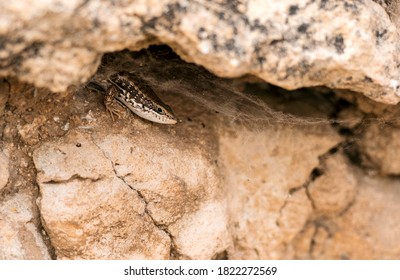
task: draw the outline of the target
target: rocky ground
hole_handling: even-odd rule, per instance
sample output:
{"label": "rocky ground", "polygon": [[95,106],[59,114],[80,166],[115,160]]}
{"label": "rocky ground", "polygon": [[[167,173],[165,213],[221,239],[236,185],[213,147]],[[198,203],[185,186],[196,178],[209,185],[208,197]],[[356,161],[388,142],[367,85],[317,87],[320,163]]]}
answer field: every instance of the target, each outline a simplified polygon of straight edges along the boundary
{"label": "rocky ground", "polygon": [[[0,151],[0,259],[396,259],[400,257],[399,227],[400,198],[399,105],[390,105],[398,102],[398,39],[396,23],[392,18],[397,6],[387,1],[378,4],[371,1],[333,5],[330,1],[316,1],[307,5],[301,1],[283,1],[279,4],[255,5],[256,1],[239,1],[234,5],[220,1],[197,1],[188,6],[186,1],[140,4],[131,1],[111,8],[97,1],[59,1],[58,6],[41,6],[39,1],[21,16],[18,11],[20,0],[0,8],[0,66]],[[174,126],[151,123],[132,114],[124,114],[114,122],[104,108],[102,94],[85,88],[85,83],[102,61],[117,57],[115,65],[139,74],[174,111],[179,121]],[[261,21],[261,10],[269,8],[266,21]],[[332,33],[331,27],[338,31],[333,38],[324,36]],[[310,16],[318,10],[318,18]],[[146,11],[146,4],[155,8]]]}
{"label": "rocky ground", "polygon": [[[130,54],[131,66],[141,67],[147,78],[166,103],[171,104],[180,121],[175,125],[153,124],[132,114],[113,122],[102,105],[103,96],[84,87],[72,88],[62,94],[57,94],[10,79],[3,80],[1,95],[2,119],[1,188],[2,258],[118,258],[184,258],[199,259],[222,258],[240,259],[265,258],[397,258],[399,254],[397,216],[400,196],[397,177],[400,168],[396,161],[396,107],[376,104],[359,95],[357,100],[353,94],[320,88],[290,92],[262,83],[248,83],[246,79],[223,80],[194,65],[181,61],[168,47],[153,47],[149,50]],[[389,116],[390,110],[393,118],[384,120],[381,115]],[[191,95],[200,95],[199,100],[192,100]]]}

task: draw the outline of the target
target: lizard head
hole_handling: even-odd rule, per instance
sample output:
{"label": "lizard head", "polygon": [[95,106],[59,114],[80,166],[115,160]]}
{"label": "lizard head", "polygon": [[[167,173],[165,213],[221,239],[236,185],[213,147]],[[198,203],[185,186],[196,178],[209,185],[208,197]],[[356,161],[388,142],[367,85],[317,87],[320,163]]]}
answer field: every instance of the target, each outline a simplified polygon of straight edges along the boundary
{"label": "lizard head", "polygon": [[135,109],[131,109],[134,113],[143,118],[156,123],[165,124],[175,124],[177,123],[177,119],[174,114],[171,108],[167,105],[161,102],[155,102],[152,100],[147,100],[142,104],[142,108],[137,110]]}

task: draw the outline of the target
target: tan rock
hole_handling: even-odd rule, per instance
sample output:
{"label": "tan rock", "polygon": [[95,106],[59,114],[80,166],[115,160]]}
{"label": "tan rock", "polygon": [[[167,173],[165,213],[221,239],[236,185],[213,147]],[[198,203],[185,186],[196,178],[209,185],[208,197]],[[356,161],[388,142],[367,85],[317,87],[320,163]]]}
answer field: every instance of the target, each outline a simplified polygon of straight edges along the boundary
{"label": "tan rock", "polygon": [[97,182],[93,182],[89,180],[74,180],[61,184],[48,183],[41,186],[42,197],[39,202],[40,209],[44,225],[50,237],[58,258],[63,259],[164,259],[169,258],[170,239],[166,233],[156,227],[151,219],[145,212],[145,202],[121,180],[116,179],[112,180],[105,179]]}
{"label": "tan rock", "polygon": [[0,152],[0,191],[7,185],[9,178],[10,174],[9,173],[9,160],[7,156],[1,151]]}
{"label": "tan rock", "polygon": [[35,164],[40,173],[38,177],[41,194],[39,205],[44,225],[50,237],[58,258],[77,259],[169,259],[170,239],[167,233],[157,227],[150,216],[145,211],[146,205],[145,201],[121,179],[116,176],[111,162],[106,158],[101,150],[85,135],[73,133],[62,143],[48,143],[40,147],[34,154]]}
{"label": "tan rock", "polygon": [[[231,87],[230,81],[217,78],[196,65],[182,62],[167,47],[152,47],[142,52],[123,52],[104,57],[123,55],[122,63],[130,70],[136,70],[174,110],[180,121],[175,126],[168,126],[151,123],[132,115],[112,121],[104,111],[101,94],[78,88],[60,98],[53,98],[51,93],[11,81],[12,94],[4,107],[5,115],[0,117],[0,128],[11,128],[7,134],[3,130],[2,149],[7,148],[8,184],[1,192],[0,205],[6,205],[14,196],[17,205],[21,194],[30,193],[31,202],[38,198],[39,211],[34,218],[33,231],[42,226],[47,233],[45,241],[53,259],[206,259],[217,258],[240,259],[294,259],[399,258],[398,241],[397,180],[384,175],[379,178],[368,177],[366,169],[357,170],[356,162],[345,159],[354,141],[360,139],[356,133],[368,126],[363,123],[363,116],[351,111],[343,113],[343,119],[356,116],[357,121],[346,127],[353,134],[338,136],[336,124],[328,117],[338,113],[339,97],[328,90],[309,90],[289,92],[265,84],[249,85],[242,81]],[[13,238],[18,235],[19,226],[12,223],[13,211],[1,211],[1,236],[9,238],[3,258],[42,258],[36,239],[31,237],[26,243]],[[35,130],[27,126],[24,138],[19,131],[32,120],[47,120],[39,123],[40,138],[35,136]],[[370,138],[372,143],[394,141],[377,128]],[[387,115],[388,111],[369,105],[369,113]],[[71,124],[65,131],[59,128],[66,123]],[[360,149],[360,155],[367,157],[367,153]],[[30,136],[40,141],[31,143]]]}
{"label": "tan rock", "polygon": [[26,124],[22,126],[17,126],[18,131],[20,135],[24,142],[30,145],[34,145],[38,143],[39,141],[39,133],[40,135],[39,129],[44,123],[46,120],[44,116],[40,116],[36,118],[30,123]]}
{"label": "tan rock", "polygon": [[324,215],[326,216],[337,215],[352,203],[356,197],[357,183],[354,173],[345,157],[340,153],[336,153],[335,155],[329,156],[320,168],[322,175],[317,178],[309,184],[308,191],[316,211],[316,215]]}
{"label": "tan rock", "polygon": [[[249,74],[257,76],[268,82],[288,89],[324,85],[334,88],[343,88],[364,93],[368,97],[381,102],[395,104],[400,101],[400,71],[398,67],[399,37],[396,27],[385,9],[372,1],[348,3],[289,1],[272,1],[246,0],[236,4],[208,0],[198,1],[175,0],[153,1],[125,1],[118,3],[91,1],[85,2],[64,0],[55,2],[19,0],[11,3],[7,2],[0,3],[1,32],[5,42],[0,50],[0,56],[2,60],[0,75],[5,76],[13,75],[39,86],[50,88],[54,91],[63,91],[71,84],[80,84],[94,74],[103,53],[124,49],[137,50],[155,43],[166,43],[187,61],[196,63],[221,76],[234,77]],[[398,9],[393,5],[389,13]]]}
{"label": "tan rock", "polygon": [[400,133],[400,129],[396,127],[386,125],[384,126],[376,123],[367,127],[367,128],[359,142],[363,163],[367,166],[379,170],[382,174],[389,175],[400,175],[400,145],[399,141]]}
{"label": "tan rock", "polygon": [[297,239],[300,250],[300,254],[307,251],[307,246],[303,245],[309,244],[308,250],[312,255],[307,255],[303,258],[330,259],[398,259],[400,252],[400,248],[398,240],[398,236],[400,236],[400,226],[398,225],[399,215],[399,189],[396,180],[379,177],[369,177],[362,173],[357,172],[357,179],[359,183],[357,197],[354,203],[345,213],[333,219],[316,221],[307,231],[302,232],[301,236]]}
{"label": "tan rock", "polygon": [[187,144],[180,138],[157,132],[150,137],[148,133],[139,133],[130,139],[119,135],[95,135],[95,141],[105,154],[114,164],[116,175],[124,180],[132,189],[137,190],[146,202],[148,212],[157,225],[165,227],[173,239],[175,253],[193,259],[209,259],[227,248],[231,243],[228,228],[228,217],[226,207],[226,202],[223,198],[223,194],[219,188],[219,180],[214,166],[206,154],[211,152],[192,142]]}
{"label": "tan rock", "polygon": [[181,254],[193,259],[211,259],[216,257],[220,253],[224,251],[232,245],[232,238],[229,229],[229,216],[224,206],[220,203],[208,203],[210,204],[200,205],[199,210],[191,215],[185,215],[184,217],[171,227],[171,233],[175,238],[177,249]]}
{"label": "tan rock", "polygon": [[92,138],[79,133],[72,133],[62,142],[49,142],[41,146],[34,154],[35,164],[39,171],[38,177],[41,193],[41,197],[39,205],[44,225],[51,239],[58,258],[87,259],[123,259],[136,258],[167,259],[171,257],[179,257],[201,259],[209,259],[226,249],[230,244],[227,214],[221,191],[217,188],[219,180],[209,160],[196,145],[178,147],[171,136],[155,131],[159,136],[150,138],[148,133],[139,133],[130,139],[122,134],[93,134]]}
{"label": "tan rock", "polygon": [[318,156],[326,152],[338,143],[340,139],[333,131],[326,127],[318,129],[304,129],[300,127],[288,127],[276,125],[271,125],[262,131],[253,131],[237,126],[235,131],[222,133],[220,137],[220,155],[224,170],[224,184],[228,194],[229,208],[233,230],[235,247],[229,251],[230,258],[239,259],[278,259],[286,256],[287,245],[296,234],[301,231],[312,212],[311,203],[302,187],[306,183],[311,172],[319,163]]}
{"label": "tan rock", "polygon": [[17,194],[1,202],[0,203],[0,259],[50,259],[50,255],[37,226],[34,222],[35,215],[33,210],[34,206],[34,201],[33,197],[25,194]]}
{"label": "tan rock", "polygon": [[88,179],[94,181],[99,180],[109,175],[114,174],[110,161],[105,158],[101,150],[95,144],[91,142],[89,136],[83,134],[71,133],[68,138],[62,141],[45,143],[35,150],[34,155],[35,164],[38,170],[38,181],[45,183],[53,181],[62,181],[66,182],[73,179]]}

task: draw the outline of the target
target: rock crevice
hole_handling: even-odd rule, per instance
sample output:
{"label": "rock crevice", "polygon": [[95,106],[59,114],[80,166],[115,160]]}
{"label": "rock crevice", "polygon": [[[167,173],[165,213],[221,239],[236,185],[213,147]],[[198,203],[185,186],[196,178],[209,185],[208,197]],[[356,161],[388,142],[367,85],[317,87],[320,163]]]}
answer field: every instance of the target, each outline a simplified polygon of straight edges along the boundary
{"label": "rock crevice", "polygon": [[[400,49],[398,32],[385,9],[371,1],[358,1],[350,5],[346,2],[334,3],[318,1],[307,3],[291,0],[281,2],[249,0],[237,2],[205,0],[201,1],[176,0],[114,3],[93,1],[80,2],[63,0],[52,3],[37,1],[33,4],[26,0],[19,0],[18,4],[10,3],[0,4],[2,23],[0,43],[1,64],[0,75],[5,76],[11,75],[54,91],[64,91],[70,84],[81,84],[94,74],[104,53],[123,49],[138,50],[155,43],[167,44],[186,61],[201,65],[219,76],[234,77],[251,74],[275,85],[289,89],[322,85],[360,92],[377,101],[393,104],[400,102],[400,74],[398,54]],[[29,10],[22,7],[29,4]]]}

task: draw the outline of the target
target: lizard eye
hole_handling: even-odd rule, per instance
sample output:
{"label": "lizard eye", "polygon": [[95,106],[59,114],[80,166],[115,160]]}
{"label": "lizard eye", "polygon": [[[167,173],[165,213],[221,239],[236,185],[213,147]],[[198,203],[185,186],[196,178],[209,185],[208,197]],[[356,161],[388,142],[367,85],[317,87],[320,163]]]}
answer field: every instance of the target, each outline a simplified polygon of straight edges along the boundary
{"label": "lizard eye", "polygon": [[162,108],[158,107],[157,110],[158,113],[162,113],[163,112]]}

